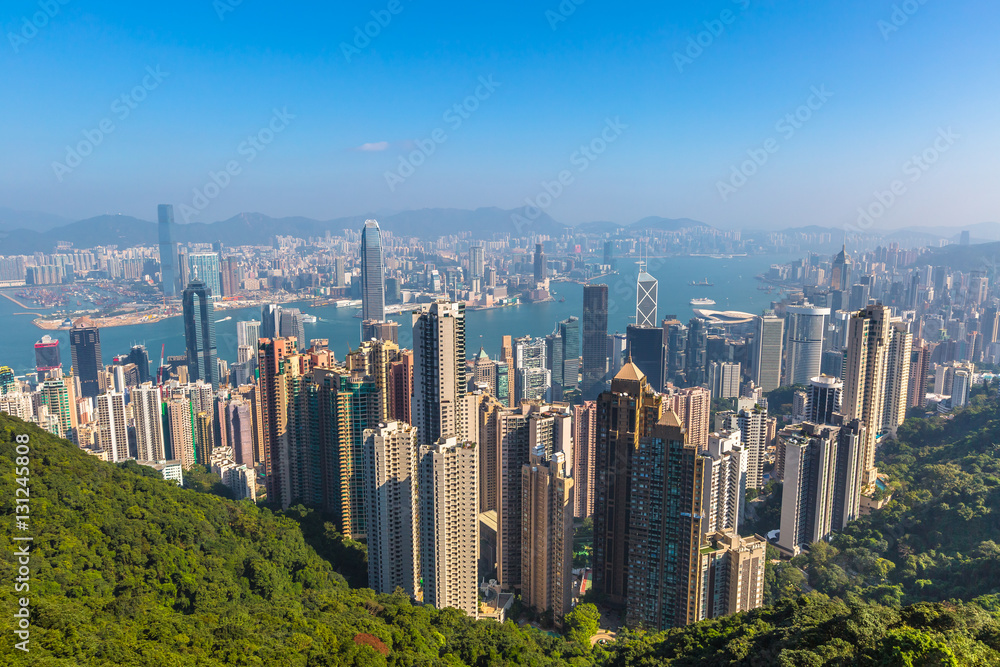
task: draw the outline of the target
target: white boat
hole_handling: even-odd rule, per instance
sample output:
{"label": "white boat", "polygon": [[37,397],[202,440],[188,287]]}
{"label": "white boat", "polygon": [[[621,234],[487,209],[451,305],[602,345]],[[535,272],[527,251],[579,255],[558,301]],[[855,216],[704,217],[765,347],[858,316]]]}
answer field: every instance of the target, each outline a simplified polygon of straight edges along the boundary
{"label": "white boat", "polygon": [[717,303],[713,300],[708,298],[696,298],[689,301],[690,305],[699,307],[704,306],[714,305]]}
{"label": "white boat", "polygon": [[317,316],[307,314],[303,314],[302,319],[303,323],[308,324],[315,324],[317,321]]}

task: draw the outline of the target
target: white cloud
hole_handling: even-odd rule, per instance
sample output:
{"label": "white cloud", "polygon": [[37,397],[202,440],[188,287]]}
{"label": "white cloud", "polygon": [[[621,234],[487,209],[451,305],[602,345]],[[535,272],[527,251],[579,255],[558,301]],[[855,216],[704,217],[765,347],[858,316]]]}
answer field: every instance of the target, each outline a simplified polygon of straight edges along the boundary
{"label": "white cloud", "polygon": [[366,143],[354,148],[355,151],[370,152],[377,152],[387,150],[389,147],[389,142],[385,141],[380,142]]}

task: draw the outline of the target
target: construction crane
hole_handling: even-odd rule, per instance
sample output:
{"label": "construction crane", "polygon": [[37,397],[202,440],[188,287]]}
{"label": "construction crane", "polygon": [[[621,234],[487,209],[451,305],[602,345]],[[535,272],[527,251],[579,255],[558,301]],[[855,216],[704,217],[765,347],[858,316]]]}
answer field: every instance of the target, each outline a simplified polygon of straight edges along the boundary
{"label": "construction crane", "polygon": [[165,357],[165,342],[161,348],[161,356],[160,363],[157,374],[157,384],[159,385],[163,384],[164,365]]}

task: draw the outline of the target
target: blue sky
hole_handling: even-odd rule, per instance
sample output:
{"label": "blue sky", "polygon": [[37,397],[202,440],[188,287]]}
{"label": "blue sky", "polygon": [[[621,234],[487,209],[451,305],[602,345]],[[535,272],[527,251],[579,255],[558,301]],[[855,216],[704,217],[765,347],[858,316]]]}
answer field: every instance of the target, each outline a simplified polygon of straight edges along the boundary
{"label": "blue sky", "polygon": [[[429,207],[523,207],[565,176],[558,197],[541,197],[546,212],[564,223],[605,220],[627,223],[648,215],[695,218],[727,228],[851,224],[898,180],[903,187],[875,222],[883,226],[958,225],[997,220],[1000,84],[1000,15],[994,3],[934,0],[809,2],[733,0],[702,2],[497,2],[475,3],[366,0],[338,9],[323,3],[266,3],[255,0],[177,1],[164,8],[138,3],[8,0],[0,17],[5,38],[0,46],[0,142],[0,206],[80,218],[113,211],[153,219],[158,202],[187,206],[188,220],[212,221],[243,211],[321,218]],[[936,159],[913,180],[907,161],[925,152]],[[368,44],[354,39],[375,17],[385,22]],[[778,128],[778,121],[797,112],[807,120]],[[90,152],[76,163],[66,147]],[[449,110],[468,99],[464,118]]]}

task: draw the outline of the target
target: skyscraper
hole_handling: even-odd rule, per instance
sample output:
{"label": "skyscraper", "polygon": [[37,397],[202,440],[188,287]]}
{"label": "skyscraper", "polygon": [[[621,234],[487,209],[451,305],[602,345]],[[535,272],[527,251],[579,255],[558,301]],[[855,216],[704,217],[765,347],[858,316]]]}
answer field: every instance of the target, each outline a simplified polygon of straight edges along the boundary
{"label": "skyscraper", "polygon": [[714,398],[735,398],[739,396],[740,389],[741,367],[740,363],[718,362],[714,361],[709,363],[709,385]]}
{"label": "skyscraper", "polygon": [[73,367],[73,371],[80,381],[81,395],[85,397],[95,397],[100,394],[103,388],[100,377],[103,369],[99,330],[91,319],[85,316],[74,321],[70,334],[70,344]]}
{"label": "skyscraper", "polygon": [[213,301],[205,283],[197,279],[191,282],[183,293],[183,314],[187,352],[188,378],[193,382],[201,379],[217,388],[218,384],[218,371],[214,311]]}
{"label": "skyscraper", "polygon": [[541,445],[532,452],[529,462],[522,467],[522,497],[524,504],[522,508],[521,537],[522,559],[521,594],[524,604],[541,612],[552,610],[555,619],[560,619],[570,610],[571,600],[573,544],[573,479],[566,476],[564,452],[556,452],[548,456]]}
{"label": "skyscraper", "polygon": [[753,356],[753,382],[765,392],[772,391],[780,386],[784,321],[772,314],[767,314],[756,318],[757,327],[754,341]]}
{"label": "skyscraper", "polygon": [[534,258],[534,279],[535,283],[541,283],[545,281],[547,272],[546,261],[546,257],[543,250],[543,243],[537,243],[535,247]]}
{"label": "skyscraper", "polygon": [[576,316],[572,316],[559,323],[558,329],[562,337],[563,347],[562,377],[560,381],[565,391],[575,390],[579,384],[581,344],[580,331],[580,321]]}
{"label": "skyscraper", "polygon": [[221,277],[218,253],[192,253],[188,256],[189,272],[192,282],[198,280],[204,283],[212,299],[220,299],[223,295],[221,287]]}
{"label": "skyscraper", "polygon": [[841,413],[843,398],[843,382],[834,377],[824,376],[818,376],[811,379],[806,393],[805,420],[817,424],[834,424],[834,415]]}
{"label": "skyscraper", "polygon": [[148,352],[144,345],[134,345],[131,349],[128,356],[128,362],[133,364],[137,367],[139,384],[151,381],[150,368],[150,360]]}
{"label": "skyscraper", "polygon": [[482,245],[471,245],[469,251],[470,273],[470,278],[483,278],[485,273],[484,249]]}
{"label": "skyscraper", "polygon": [[[515,377],[515,389],[518,402],[525,400],[543,400],[549,397],[549,392],[553,381],[552,371],[547,368],[546,343],[545,339],[534,339],[529,336],[514,339]],[[560,355],[563,350],[559,349]]]}
{"label": "skyscraper", "polygon": [[891,332],[886,362],[886,393],[881,430],[894,434],[905,418],[909,406],[908,397],[912,347],[913,338],[906,323],[901,321],[892,321]]}
{"label": "skyscraper", "polygon": [[574,479],[574,516],[581,518],[591,517],[594,511],[595,481],[596,432],[597,405],[593,400],[573,407],[573,456],[572,472]]}
{"label": "skyscraper", "polygon": [[361,281],[362,303],[362,321],[369,320],[384,321],[385,317],[384,265],[383,260],[381,232],[377,220],[366,220],[362,231],[361,242]]}
{"label": "skyscraper", "polygon": [[695,446],[701,451],[707,450],[709,443],[711,405],[712,407],[712,393],[704,387],[692,387],[680,389],[673,386],[665,387],[664,396],[664,409],[670,408],[677,414],[686,430],[687,442]]}
{"label": "skyscraper", "polygon": [[418,429],[418,439],[421,445],[433,445],[441,438],[462,434],[467,425],[460,423],[462,416],[460,404],[466,393],[465,370],[466,361],[465,342],[465,304],[437,301],[421,311],[413,313],[413,425]]}
{"label": "skyscraper", "polygon": [[766,450],[768,442],[768,409],[760,405],[745,407],[729,417],[726,426],[728,430],[740,431],[741,435],[741,442],[747,457],[747,488],[754,489],[764,489],[763,472],[766,456]]}
{"label": "skyscraper", "polygon": [[296,341],[296,346],[298,350],[303,351],[309,347],[305,337],[304,321],[301,311],[297,308],[279,308],[278,321],[278,337],[285,338],[295,337]]}
{"label": "skyscraper", "polygon": [[440,609],[451,607],[461,610],[474,618],[478,618],[477,569],[479,557],[478,454],[475,446],[452,437],[431,445],[421,445],[419,465],[419,505],[420,575],[424,602]]}
{"label": "skyscraper", "polygon": [[379,593],[390,594],[400,587],[412,598],[419,592],[418,473],[418,451],[416,431],[411,425],[391,422],[374,429],[364,431],[364,467],[367,479],[367,518],[369,587]]}
{"label": "skyscraper", "polygon": [[583,293],[582,344],[582,374],[583,378],[582,389],[586,395],[599,390],[607,370],[608,285],[585,285]]}
{"label": "skyscraper", "polygon": [[261,322],[256,320],[250,320],[248,321],[241,321],[237,322],[237,343],[238,347],[249,346],[256,350],[259,338],[261,338]]}
{"label": "skyscraper", "polygon": [[653,276],[646,272],[644,265],[638,274],[637,285],[636,326],[641,327],[655,327],[657,323],[658,282]]}
{"label": "skyscraper", "polygon": [[59,349],[59,340],[48,335],[44,335],[34,346],[36,363],[36,371],[40,374],[46,374],[54,370],[62,370],[61,356]]}
{"label": "skyscraper", "polygon": [[885,399],[885,387],[888,349],[891,337],[890,309],[881,305],[870,305],[852,315],[849,325],[848,340],[844,374],[843,414],[848,421],[858,419],[864,428],[864,441],[862,449],[862,487],[869,487],[874,484],[877,471],[874,465],[876,444],[883,422]]}
{"label": "skyscraper", "polygon": [[824,335],[827,321],[831,312],[829,308],[818,308],[808,305],[787,307],[788,335],[786,378],[786,385],[798,384],[807,385],[811,378],[818,376],[821,372]]}
{"label": "skyscraper", "polygon": [[779,434],[780,446],[784,448],[784,487],[782,502],[780,533],[778,543],[784,552],[793,556],[798,555],[804,548],[827,537],[832,530],[837,466],[839,429],[833,426],[805,422],[784,428]]}
{"label": "skyscraper", "polygon": [[[639,437],[629,467],[629,493],[624,500],[629,513],[623,518],[627,524],[625,570],[628,574],[625,594],[626,622],[631,627],[643,626],[655,630],[681,626],[698,620],[698,598],[700,594],[699,550],[701,542],[701,491],[699,483],[705,461],[693,446],[685,442],[684,429],[677,415],[667,409],[651,427],[648,433]],[[598,535],[595,531],[595,556]]]}
{"label": "skyscraper", "polygon": [[132,390],[132,406],[135,422],[137,449],[137,459],[142,462],[165,460],[165,448],[162,413],[162,402],[159,388],[148,381]]}
{"label": "skyscraper", "polygon": [[97,396],[97,400],[98,446],[104,451],[111,462],[121,462],[130,458],[129,453],[127,423],[125,411],[125,397],[123,393],[117,392],[107,392]]}
{"label": "skyscraper", "polygon": [[177,261],[177,249],[172,235],[174,220],[173,206],[161,204],[158,209],[159,256],[160,264],[161,290],[165,296],[175,296],[178,291],[179,279]]}
{"label": "skyscraper", "polygon": [[852,284],[852,277],[851,273],[852,263],[850,256],[846,252],[846,243],[841,252],[834,258],[831,276],[831,289],[837,291],[849,290]]}
{"label": "skyscraper", "polygon": [[632,363],[626,363],[612,381],[610,390],[601,394],[597,400],[596,477],[596,492],[594,510],[594,562],[593,587],[596,592],[607,596],[612,605],[624,606],[630,593],[628,588],[629,558],[629,509],[633,491],[632,471],[633,457],[641,438],[646,437],[660,417],[662,398],[651,389],[640,369]]}
{"label": "skyscraper", "polygon": [[702,469],[701,533],[704,539],[716,532],[729,532],[737,530],[742,520],[747,474],[747,458],[741,445],[741,433],[734,431],[722,431],[709,435],[708,451],[702,454],[704,458]]}
{"label": "skyscraper", "polygon": [[646,377],[650,387],[656,391],[661,391],[663,387],[664,352],[663,337],[663,330],[658,327],[645,327],[629,324],[626,333],[626,343],[627,355]]}

